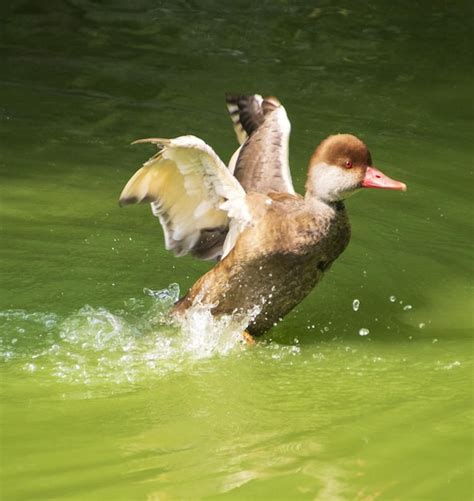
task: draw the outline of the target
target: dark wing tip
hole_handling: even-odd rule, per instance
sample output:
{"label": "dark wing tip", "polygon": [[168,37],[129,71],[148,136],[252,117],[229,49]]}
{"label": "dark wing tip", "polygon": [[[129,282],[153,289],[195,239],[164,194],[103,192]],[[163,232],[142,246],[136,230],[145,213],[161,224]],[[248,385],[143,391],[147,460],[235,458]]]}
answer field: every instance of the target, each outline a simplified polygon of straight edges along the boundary
{"label": "dark wing tip", "polygon": [[225,95],[226,102],[230,104],[236,104],[240,102],[243,102],[250,99],[254,97],[254,95],[252,94],[245,94],[233,92],[226,92]]}
{"label": "dark wing tip", "polygon": [[149,203],[156,202],[156,198],[150,195],[146,195],[141,198],[134,196],[127,197],[123,197],[119,199],[119,206],[122,207],[128,205],[142,203]]}
{"label": "dark wing tip", "polygon": [[136,197],[122,197],[124,198],[120,198],[118,203],[119,205],[119,207],[123,207],[127,205],[135,204],[138,202],[138,198]]}
{"label": "dark wing tip", "polygon": [[235,127],[242,127],[246,134],[249,136],[263,123],[264,115],[262,108],[262,98],[258,95],[247,95],[229,92],[225,94],[228,109]]}

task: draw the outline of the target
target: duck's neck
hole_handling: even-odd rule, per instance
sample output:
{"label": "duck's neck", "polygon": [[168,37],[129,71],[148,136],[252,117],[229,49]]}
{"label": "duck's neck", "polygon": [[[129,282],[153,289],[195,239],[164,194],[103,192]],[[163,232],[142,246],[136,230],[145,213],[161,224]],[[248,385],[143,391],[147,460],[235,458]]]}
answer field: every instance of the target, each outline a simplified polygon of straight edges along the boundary
{"label": "duck's neck", "polygon": [[316,196],[311,196],[307,193],[305,198],[306,210],[314,230],[315,240],[315,244],[318,248],[323,249],[331,262],[345,249],[349,242],[351,233],[350,221],[343,201],[326,201]]}
{"label": "duck's neck", "polygon": [[309,210],[316,213],[320,212],[325,209],[334,212],[335,215],[339,213],[346,213],[344,201],[340,200],[334,201],[328,201],[321,198],[311,190],[307,190],[305,197],[305,202]]}

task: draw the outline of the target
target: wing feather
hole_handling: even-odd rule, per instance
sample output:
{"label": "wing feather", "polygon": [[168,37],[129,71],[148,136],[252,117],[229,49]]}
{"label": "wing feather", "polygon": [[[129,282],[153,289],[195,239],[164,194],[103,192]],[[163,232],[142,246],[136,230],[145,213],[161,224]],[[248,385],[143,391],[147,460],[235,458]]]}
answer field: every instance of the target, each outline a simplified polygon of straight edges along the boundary
{"label": "wing feather", "polygon": [[251,221],[245,199],[245,192],[212,149],[201,140],[193,136],[182,136],[174,139],[165,139],[153,138],[136,141],[135,143],[154,143],[161,147],[160,151],[143,165],[132,177],[123,190],[119,201],[120,205],[145,202],[151,203],[153,214],[158,217],[164,230],[166,248],[179,256],[190,253],[202,259],[213,259],[227,254],[233,247],[240,231]]}
{"label": "wing feather", "polygon": [[291,128],[285,109],[277,99],[273,97],[263,99],[260,95],[247,96],[228,94],[226,98],[229,111],[241,146],[233,155],[229,167],[247,193],[251,191],[266,193],[272,192],[295,193],[292,183],[289,165],[289,140]]}

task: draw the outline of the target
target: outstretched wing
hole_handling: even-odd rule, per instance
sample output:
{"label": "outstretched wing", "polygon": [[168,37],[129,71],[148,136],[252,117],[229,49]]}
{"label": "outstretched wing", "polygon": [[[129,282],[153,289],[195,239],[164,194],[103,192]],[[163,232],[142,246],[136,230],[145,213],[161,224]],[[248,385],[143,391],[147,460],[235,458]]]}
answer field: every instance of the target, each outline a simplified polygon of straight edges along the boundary
{"label": "outstretched wing", "polygon": [[253,191],[262,193],[275,192],[295,193],[292,183],[288,159],[289,139],[291,127],[285,109],[275,97],[264,98],[259,95],[244,95],[226,94],[226,100],[237,137],[241,146],[235,153],[230,162],[229,167],[245,190],[247,192]]}
{"label": "outstretched wing", "polygon": [[166,248],[173,251],[175,255],[180,256],[190,253],[201,259],[212,259],[225,256],[232,249],[239,234],[250,220],[248,209],[245,201],[245,192],[213,150],[199,138],[192,136],[183,136],[173,139],[160,139],[156,138],[139,140],[134,143],[155,143],[162,149],[144,164],[127,183],[120,196],[120,206],[134,203],[149,202],[154,215],[158,217],[164,231]]}

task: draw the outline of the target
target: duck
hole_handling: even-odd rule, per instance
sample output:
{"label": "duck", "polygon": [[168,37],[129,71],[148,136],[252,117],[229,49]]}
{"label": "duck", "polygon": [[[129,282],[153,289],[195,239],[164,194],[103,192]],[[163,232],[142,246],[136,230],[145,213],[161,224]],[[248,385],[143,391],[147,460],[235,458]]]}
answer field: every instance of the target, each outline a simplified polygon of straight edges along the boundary
{"label": "duck", "polygon": [[179,318],[197,304],[208,306],[213,316],[231,315],[246,322],[244,336],[249,342],[264,334],[277,324],[310,293],[348,246],[351,235],[351,228],[345,204],[347,198],[365,188],[406,191],[406,184],[390,178],[373,165],[371,154],[362,140],[351,134],[333,134],[321,141],[310,158],[304,196],[294,192],[289,165],[289,143],[291,126],[285,108],[277,98],[228,93],[226,101],[239,145],[226,166],[209,145],[195,136],[185,135],[173,139],[151,138],[137,140],[133,144],[151,143],[158,147],[158,152],[142,165],[125,185],[119,199],[120,206],[139,203],[150,203],[153,216],[157,217],[164,231],[165,247],[177,256],[191,255],[198,259],[215,261],[215,265],[195,282],[185,295],[175,303],[171,314]]}

